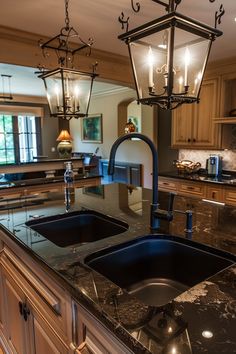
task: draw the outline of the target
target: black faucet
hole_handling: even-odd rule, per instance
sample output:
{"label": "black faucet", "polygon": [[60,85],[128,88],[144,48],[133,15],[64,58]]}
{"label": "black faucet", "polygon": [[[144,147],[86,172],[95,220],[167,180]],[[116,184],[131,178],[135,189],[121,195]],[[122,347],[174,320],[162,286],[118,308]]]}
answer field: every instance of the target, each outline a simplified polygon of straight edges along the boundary
{"label": "black faucet", "polygon": [[122,136],[117,139],[113,144],[110,153],[108,172],[110,175],[114,174],[115,157],[117,149],[122,142],[126,140],[129,140],[133,138],[137,138],[142,140],[147,143],[151,150],[152,154],[152,197],[150,221],[150,227],[152,231],[158,230],[160,226],[160,219],[171,221],[173,218],[173,203],[175,194],[170,193],[169,205],[168,210],[163,210],[159,209],[158,198],[158,157],[157,150],[153,142],[146,136],[140,133],[130,133]]}

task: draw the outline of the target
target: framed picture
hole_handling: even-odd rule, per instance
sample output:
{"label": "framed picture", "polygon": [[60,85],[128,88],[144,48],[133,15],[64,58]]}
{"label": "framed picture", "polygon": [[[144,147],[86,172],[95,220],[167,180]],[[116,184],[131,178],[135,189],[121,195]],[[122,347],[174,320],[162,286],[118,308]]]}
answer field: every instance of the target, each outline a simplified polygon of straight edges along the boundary
{"label": "framed picture", "polygon": [[97,185],[99,186],[84,187],[82,191],[83,193],[84,194],[94,196],[99,198],[103,198],[104,200],[104,186],[102,185]]}
{"label": "framed picture", "polygon": [[82,118],[82,140],[83,142],[94,143],[102,143],[102,114],[95,114],[93,115],[89,115],[88,117]]}

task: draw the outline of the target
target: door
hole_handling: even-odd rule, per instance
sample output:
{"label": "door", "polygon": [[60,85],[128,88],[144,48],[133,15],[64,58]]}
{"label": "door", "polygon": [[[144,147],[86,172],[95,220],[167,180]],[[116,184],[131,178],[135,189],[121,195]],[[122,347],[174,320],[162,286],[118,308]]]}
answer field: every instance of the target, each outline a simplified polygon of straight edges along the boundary
{"label": "door", "polygon": [[195,104],[184,104],[179,107],[173,111],[172,116],[172,147],[188,147],[192,145],[192,136],[193,124],[194,108]]}
{"label": "door", "polygon": [[27,333],[27,328],[25,325],[25,321],[22,315],[23,308],[22,307],[25,302],[25,298],[24,294],[12,278],[4,268],[2,273],[3,289],[4,296],[5,318],[4,322],[5,328],[5,334],[7,338],[10,347],[13,353],[21,354],[25,354],[29,353],[26,344]]}

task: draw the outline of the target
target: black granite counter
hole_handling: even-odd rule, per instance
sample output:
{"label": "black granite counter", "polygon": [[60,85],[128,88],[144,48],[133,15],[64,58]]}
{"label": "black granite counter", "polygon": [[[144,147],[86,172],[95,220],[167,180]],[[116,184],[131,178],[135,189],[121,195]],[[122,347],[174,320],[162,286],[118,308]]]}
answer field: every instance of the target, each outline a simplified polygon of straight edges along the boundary
{"label": "black granite counter", "polygon": [[200,182],[213,183],[224,185],[232,186],[236,186],[236,173],[234,172],[229,171],[225,171],[220,175],[216,177],[207,176],[206,173],[191,173],[191,174],[175,171],[169,171],[165,172],[161,172],[158,176],[167,177],[181,179],[192,181]]}
{"label": "black granite counter", "polygon": [[[37,177],[32,178],[28,177],[28,178],[21,177],[17,179],[16,178],[13,180],[9,180],[5,178],[0,179],[0,191],[6,189],[13,191],[14,191],[15,188],[24,187],[36,186],[39,185],[54,184],[58,182],[60,183],[64,182],[64,170],[62,170],[60,174],[56,174],[55,176],[51,177],[46,177],[40,176],[38,173]],[[83,175],[79,174],[75,174],[74,177],[74,181],[81,181],[97,177],[103,177],[95,170],[96,171],[91,170],[91,172],[87,172]]]}
{"label": "black granite counter", "polygon": [[[142,353],[193,354],[203,353],[216,354],[224,353],[229,354],[236,353],[236,264],[230,267],[185,292],[165,307],[161,308],[147,305],[137,298],[129,294],[101,275],[87,267],[84,263],[84,258],[88,255],[103,248],[121,243],[149,233],[149,216],[151,196],[151,191],[139,187],[133,188],[120,184],[114,184],[90,188],[77,188],[71,206],[71,210],[92,209],[112,216],[129,224],[129,229],[121,234],[95,242],[63,248],[57,246],[26,226],[24,222],[41,217],[65,212],[64,193],[42,193],[36,199],[34,204],[24,199],[20,208],[8,210],[1,212],[0,220],[5,231],[28,252],[50,271],[69,290],[73,297],[91,312],[124,343],[136,354]],[[231,253],[236,255],[236,208],[226,206],[210,205],[199,200],[176,196],[173,209],[179,209],[174,214],[174,221],[170,224],[165,221],[161,222],[161,232],[172,233],[184,238],[185,219],[181,211],[185,211],[186,207],[192,206],[194,214],[193,225],[193,240]],[[166,208],[168,201],[168,193],[159,192],[161,208]]]}

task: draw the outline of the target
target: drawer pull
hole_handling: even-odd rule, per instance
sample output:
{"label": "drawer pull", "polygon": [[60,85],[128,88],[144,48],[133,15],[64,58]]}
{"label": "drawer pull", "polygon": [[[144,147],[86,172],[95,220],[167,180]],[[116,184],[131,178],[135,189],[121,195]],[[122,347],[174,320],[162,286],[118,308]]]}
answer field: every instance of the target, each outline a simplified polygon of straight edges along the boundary
{"label": "drawer pull", "polygon": [[195,188],[191,186],[188,186],[187,189],[190,190],[194,190]]}

